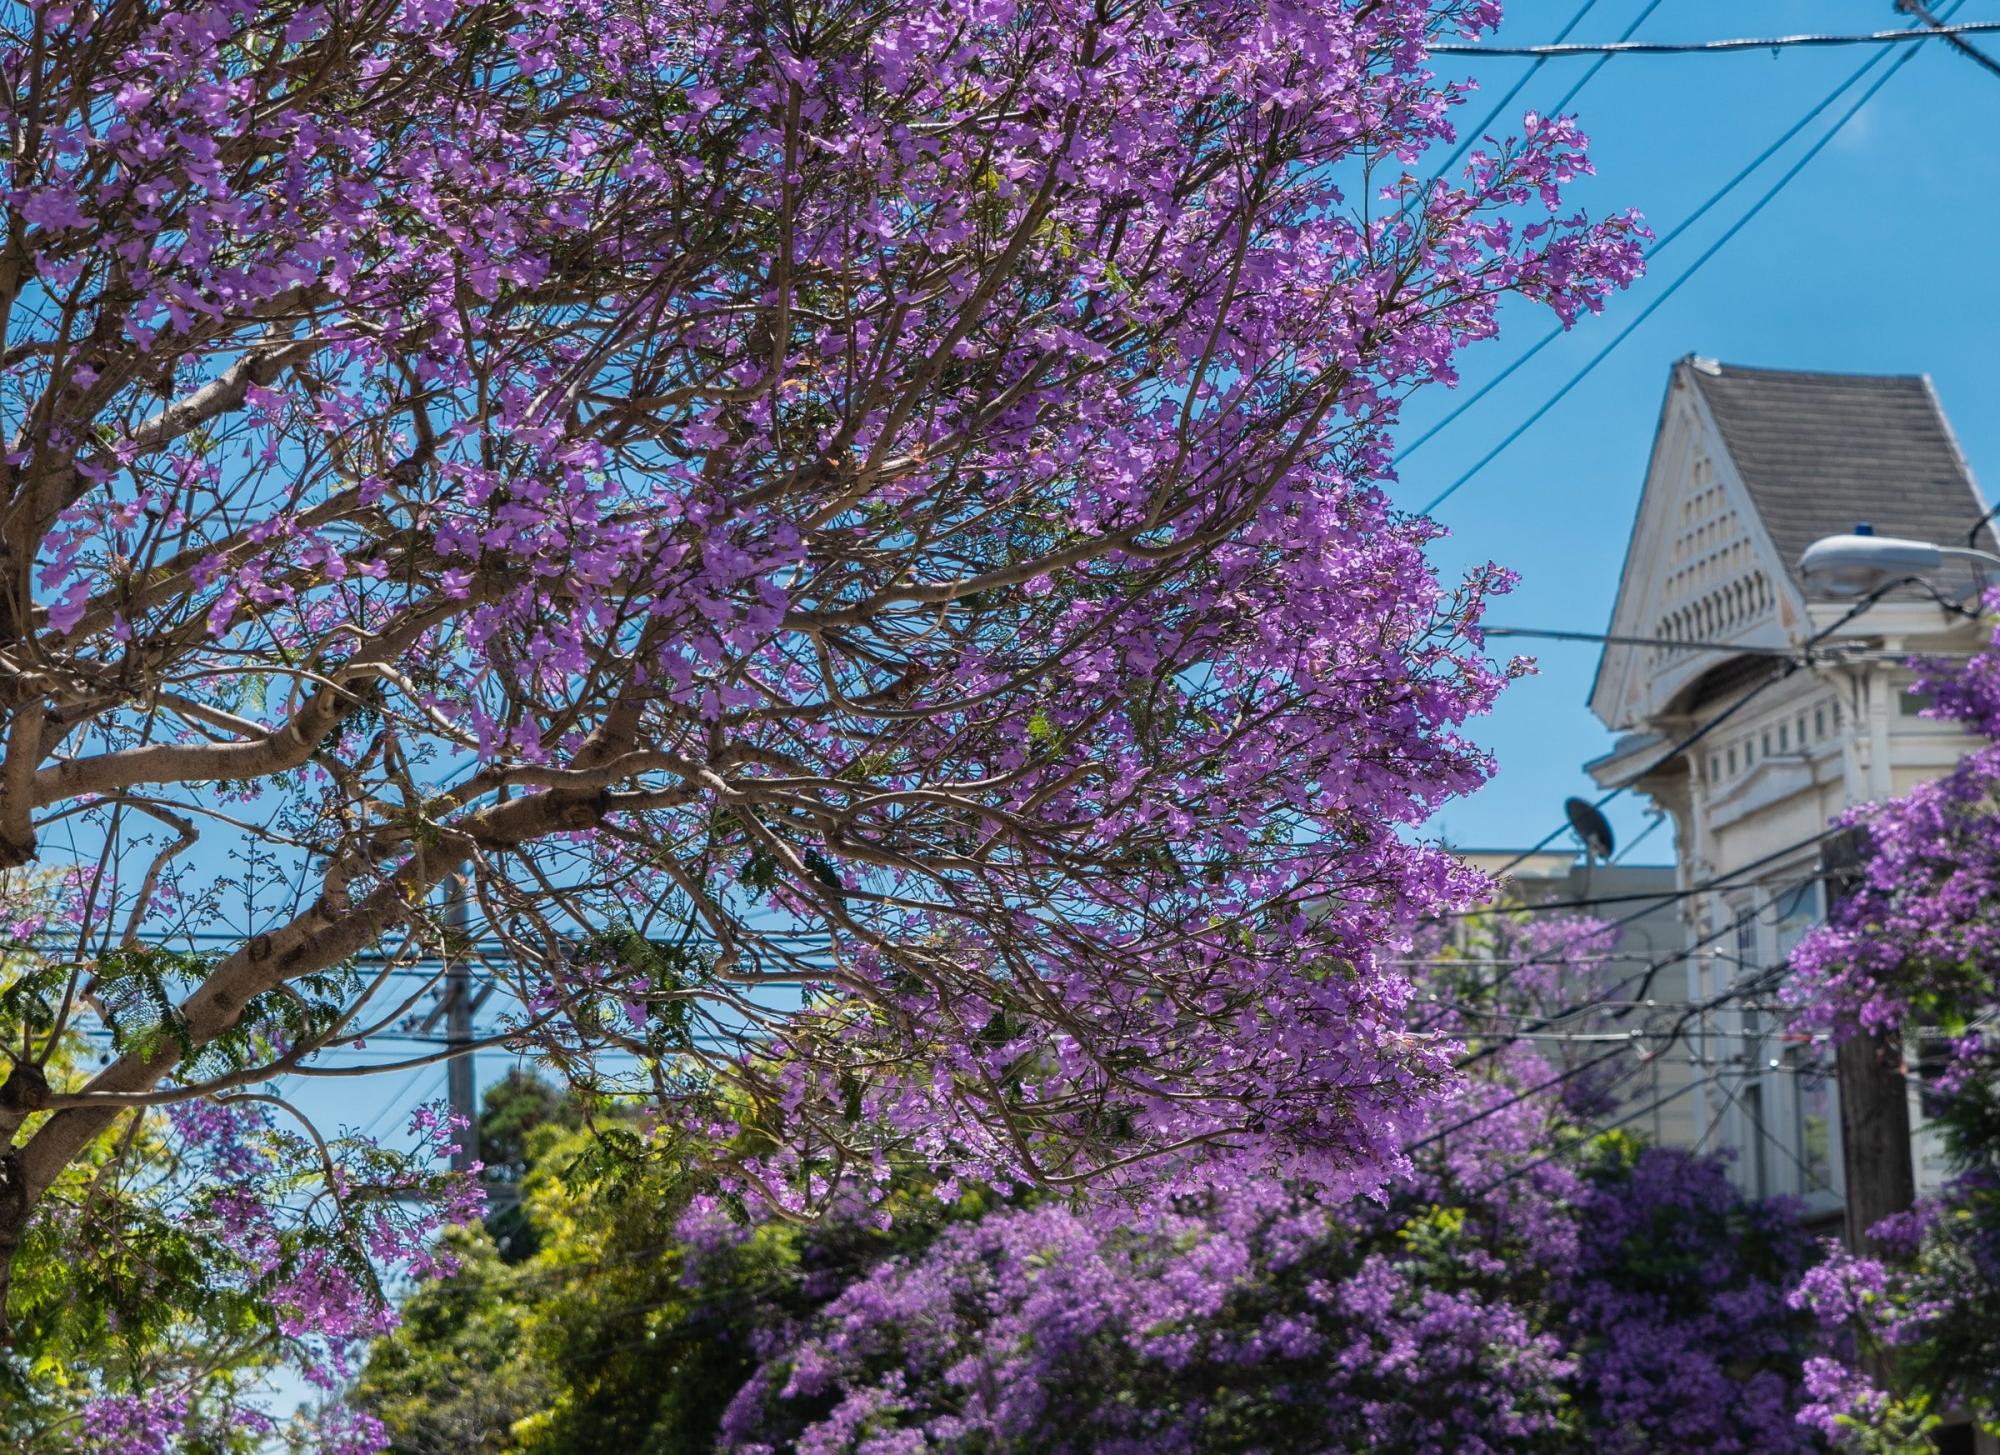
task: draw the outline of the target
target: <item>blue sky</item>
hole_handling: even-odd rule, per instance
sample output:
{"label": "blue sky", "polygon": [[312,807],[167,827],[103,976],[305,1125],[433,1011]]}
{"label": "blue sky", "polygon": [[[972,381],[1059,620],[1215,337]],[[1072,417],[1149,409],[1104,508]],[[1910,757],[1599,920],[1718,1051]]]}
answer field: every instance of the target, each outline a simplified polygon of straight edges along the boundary
{"label": "blue sky", "polygon": [[[1522,573],[1520,589],[1490,613],[1495,624],[1605,630],[1670,364],[1690,352],[1748,366],[1930,374],[1989,501],[2000,484],[2000,254],[2000,148],[2000,78],[1931,40],[1783,191],[1543,419],[1436,511],[1455,534],[1434,552],[1447,571],[1492,558]],[[1664,234],[1859,67],[1876,48],[1844,47],[1717,55],[1613,58],[1571,104],[1589,135],[1598,172],[1573,194],[1594,212],[1634,205]],[[1581,766],[1611,742],[1585,704],[1599,649],[1590,644],[1505,643],[1539,658],[1541,676],[1516,685],[1474,735],[1499,757],[1499,778],[1433,824],[1457,845],[1523,846],[1558,824],[1564,796],[1595,793]],[[1540,405],[1741,214],[1846,107],[1843,99],[1658,258],[1647,280],[1538,356],[1408,459],[1392,494],[1401,505],[1421,508]],[[1887,0],[1664,0],[1635,38],[1665,40],[1880,30],[1908,23]],[[1505,316],[1502,337],[1467,353],[1461,389],[1413,399],[1402,432],[1411,440],[1509,363],[1546,329],[1541,313],[1520,308]],[[1514,0],[1498,40],[1515,46],[1551,41],[1583,0]],[[1552,107],[1589,61],[1554,60],[1539,68],[1509,110]],[[1644,0],[1596,0],[1569,40],[1613,41],[1644,7]],[[1440,57],[1440,74],[1471,73],[1496,100],[1531,62]],[[1638,805],[1621,799],[1612,816],[1623,840],[1645,825]],[[1955,20],[2000,20],[2000,0],[1966,0]],[[1664,828],[1634,858],[1664,863],[1672,851]],[[1476,98],[1465,110],[1475,121],[1493,101]],[[2000,57],[2000,33],[1976,42]]]}

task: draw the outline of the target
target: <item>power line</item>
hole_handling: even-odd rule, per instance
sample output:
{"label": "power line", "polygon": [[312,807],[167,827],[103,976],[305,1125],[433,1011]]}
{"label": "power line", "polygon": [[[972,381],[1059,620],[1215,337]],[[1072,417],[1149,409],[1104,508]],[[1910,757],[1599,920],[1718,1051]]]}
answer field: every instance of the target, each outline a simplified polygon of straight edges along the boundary
{"label": "power line", "polygon": [[[1785,659],[1810,666],[1810,653],[1801,647],[1743,643],[1721,640],[1677,638],[1574,630],[1482,625],[1475,629],[1484,637],[1658,647],[1662,649],[1712,651],[1738,656]],[[1827,654],[1824,660],[1831,664],[1848,665],[1871,663],[1907,664],[1910,652],[1887,652],[1859,646]],[[1939,606],[1962,615],[1974,615],[1941,596],[1936,598]],[[1928,587],[1928,582],[1903,583]]]}
{"label": "power line", "polygon": [[1622,645],[1652,646],[1689,651],[1724,651],[1737,655],[1778,657],[1795,660],[1799,655],[1798,649],[1786,646],[1754,645],[1703,639],[1684,639],[1628,634],[1586,632],[1574,630],[1481,625],[1477,630],[1485,637],[1540,639]]}
{"label": "power line", "polygon": [[[1592,806],[1600,810],[1616,798],[1678,758],[1756,700],[1768,688],[1788,679],[1803,666],[1809,664],[1811,649],[1839,631],[1877,603],[1886,592],[1904,584],[1899,579],[1882,584],[1856,601],[1839,617],[1807,638],[1800,646],[1799,652],[1722,711],[1670,746],[1667,751],[1598,797]],[[1497,878],[1555,840],[1569,825],[1565,822],[1491,874]],[[1886,75],[1876,82],[1878,86],[1887,79]]]}
{"label": "power line", "polygon": [[[1641,1064],[1656,1064],[1675,1043],[1686,1035],[1688,1028],[1704,1016],[1736,999],[1760,993],[1774,986],[1790,968],[1787,963],[1765,969],[1742,983],[1703,1001],[1689,1002],[1668,1032],[1660,1033],[1664,1043],[1644,1057]],[[1551,1080],[1494,1104],[1440,1132],[1417,1142],[1411,1150],[1425,1146],[1451,1131],[1462,1130],[1543,1090],[1572,1078],[1593,1066],[1608,1062],[1624,1052],[1628,1047],[1620,1047],[1567,1070]],[[1650,1111],[1699,1084],[1699,1080],[1691,1078],[1689,1084],[1603,1130],[1609,1130]],[[1515,1171],[1492,1186],[1497,1186],[1561,1154],[1561,1150]],[[1503,1039],[1462,1064],[1468,1065],[1491,1054],[1510,1041]],[[1577,1010],[1590,1008],[1587,1004]]]}
{"label": "power line", "polygon": [[1694,1090],[1700,1083],[1692,1080],[1610,1123],[1594,1124],[1588,1132],[1544,1155],[1509,1171],[1504,1175],[1487,1183],[1468,1196],[1470,1201],[1482,1198],[1527,1174],[1570,1154],[1606,1133],[1641,1119]]}
{"label": "power line", "polygon": [[1955,50],[1990,72],[2000,76],[2000,63],[1984,52],[1960,38],[1961,33],[1974,28],[1970,26],[1948,27],[1941,24],[1919,0],[1897,0],[1897,8],[1916,17],[1930,27],[1930,33],[1937,35]]}
{"label": "power line", "polygon": [[[1754,157],[1727,182],[1653,245],[1647,254],[1649,264],[1831,106],[1850,87],[1882,58],[1879,54],[1863,64]],[[1547,332],[1505,368],[1399,452],[1395,459],[1398,465],[1478,403],[1546,347],[1568,331],[1558,325]]]}
{"label": "power line", "polygon": [[[1887,67],[1807,150],[1720,236],[1604,346],[1537,409],[1508,432],[1496,445],[1423,507],[1421,514],[1431,514],[1539,421],[1681,288],[1688,280],[1750,223],[1826,146],[1908,61],[1920,52],[1915,46],[1892,59]],[[1762,155],[1767,157],[1883,58],[1879,55],[1871,58],[1818,107]],[[1912,32],[1920,39],[1930,39],[1930,32]],[[1736,185],[1733,179],[1718,198]],[[1414,443],[1399,459],[1415,449]],[[1689,218],[1689,222],[1710,204]]]}
{"label": "power line", "polygon": [[[1453,151],[1437,168],[1432,177],[1433,182],[1443,178],[1464,154],[1475,138],[1484,135],[1506,108],[1541,68],[1545,61],[1538,59],[1487,112],[1477,126],[1465,129]],[[1596,0],[1585,1],[1557,34],[1556,42],[1563,41],[1595,5]]]}
{"label": "power line", "polygon": [[[1951,41],[1963,35],[2000,31],[2000,21],[1971,22],[1948,26],[1933,20],[1915,0],[1899,0],[1898,6],[1925,21],[1929,29],[1895,29],[1856,33],[1812,33],[1760,38],[1729,38],[1690,42],[1638,41],[1621,40],[1607,43],[1560,43],[1526,46],[1497,46],[1473,43],[1442,43],[1427,47],[1432,55],[1469,55],[1524,58],[1533,56],[1537,61],[1592,56],[1717,54],[1743,51],[1919,42],[1934,37]],[[1964,49],[1990,69],[2000,70],[2000,66],[1967,45]]]}
{"label": "power line", "polygon": [[[1501,372],[1396,455],[1395,462],[1399,464],[1424,443],[1471,407],[1565,331],[1559,326],[1547,333]],[[1550,114],[1561,115],[1564,110],[1610,60],[1608,56],[1599,59],[1579,78],[1550,110]],[[1700,211],[1686,219],[1648,252],[1650,259],[1724,194],[1717,194]],[[1621,34],[1620,40],[1629,39],[1658,7],[1662,0],[1652,0]],[[1762,161],[1761,157],[1731,183],[1731,188]]]}
{"label": "power line", "polygon": [[[1688,960],[1704,950],[1712,956],[1720,952],[1705,949],[1763,912],[1752,905],[1676,950],[1654,959],[1641,974],[1625,976],[1613,990],[1639,979],[1637,998],[1623,1001],[1614,999],[1609,992],[1536,1018],[1504,1036],[1483,1038],[1488,1042],[1458,1065],[1461,1070],[1497,1053],[1514,1040],[1591,1010],[1620,1005],[1619,1019],[1641,1004],[1651,1004],[1644,998],[1659,971],[1675,963]],[[1734,870],[1661,899],[1671,901],[1710,891],[1723,883],[1845,830],[1835,827],[1795,843]],[[1507,970],[1496,976],[1490,989],[1498,990],[1520,971],[1539,962],[1531,959],[1514,962]],[[1633,912],[1610,924],[1615,928],[1654,911],[1650,908]],[[1553,947],[1554,954],[1601,930],[1594,928],[1580,933],[1562,946]],[[1415,1029],[1426,1032],[1437,1025],[1443,1018],[1442,1011]],[[1560,962],[1547,958],[1539,963],[1553,966]],[[1696,1003],[1680,1002],[1701,1009]],[[1740,990],[1730,994],[1747,993]]]}
{"label": "power line", "polygon": [[[1669,904],[1727,887],[1735,880],[1846,831],[1835,825],[1789,843],[1735,869],[1720,873],[1686,887],[1668,890],[1538,901],[1533,903],[1500,906],[1490,905],[1475,909],[1451,912],[1443,918],[1472,919],[1505,912],[1532,914],[1596,908],[1612,904],[1641,903],[1649,907],[1641,913],[1650,913]],[[1515,962],[1492,962],[1528,965],[1555,963],[1547,960],[1530,958]],[[1614,927],[1631,921],[1629,917],[1609,923]]]}

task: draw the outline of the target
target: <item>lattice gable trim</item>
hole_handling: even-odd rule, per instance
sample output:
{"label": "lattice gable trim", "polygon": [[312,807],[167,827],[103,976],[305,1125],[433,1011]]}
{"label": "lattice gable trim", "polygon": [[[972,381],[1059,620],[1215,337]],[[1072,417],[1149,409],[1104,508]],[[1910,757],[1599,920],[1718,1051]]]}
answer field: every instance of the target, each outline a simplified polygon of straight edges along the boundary
{"label": "lattice gable trim", "polygon": [[1777,644],[1786,638],[1786,620],[1794,615],[1788,581],[1718,432],[1681,366],[1676,372],[1656,438],[1613,618],[1612,634],[1660,639],[1659,644],[1608,646],[1591,706],[1601,719],[1620,731],[1640,727],[1689,681],[1724,658],[1726,650],[1700,650],[1696,642]]}

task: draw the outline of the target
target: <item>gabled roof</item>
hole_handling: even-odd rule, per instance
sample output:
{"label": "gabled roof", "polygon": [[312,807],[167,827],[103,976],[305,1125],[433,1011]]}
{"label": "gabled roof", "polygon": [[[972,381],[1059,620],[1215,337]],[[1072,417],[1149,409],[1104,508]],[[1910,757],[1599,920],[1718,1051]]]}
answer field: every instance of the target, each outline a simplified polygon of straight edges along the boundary
{"label": "gabled roof", "polygon": [[[1642,642],[1607,642],[1591,691],[1590,707],[1606,725],[1625,732],[1675,712],[1746,654],[1794,648],[1814,629],[1812,598],[1798,574],[1798,558],[1813,541],[1867,524],[1878,533],[1962,547],[1987,509],[1927,378],[1774,370],[1725,365],[1688,355],[1676,361],[1670,373],[1625,556],[1610,631]],[[1965,601],[1994,577],[1957,563],[1887,594],[1906,600]],[[1976,545],[1995,551],[2000,536],[1989,523],[1977,530]]]}
{"label": "gabled roof", "polygon": [[[1986,508],[1927,376],[1858,375],[1749,368],[1690,358],[1689,370],[1764,525],[1795,583],[1799,556],[1812,541],[1868,522],[1877,533],[1962,546]],[[1970,576],[1937,581],[1938,586],[1970,594]],[[1992,551],[1997,539],[1989,523],[1974,544]]]}

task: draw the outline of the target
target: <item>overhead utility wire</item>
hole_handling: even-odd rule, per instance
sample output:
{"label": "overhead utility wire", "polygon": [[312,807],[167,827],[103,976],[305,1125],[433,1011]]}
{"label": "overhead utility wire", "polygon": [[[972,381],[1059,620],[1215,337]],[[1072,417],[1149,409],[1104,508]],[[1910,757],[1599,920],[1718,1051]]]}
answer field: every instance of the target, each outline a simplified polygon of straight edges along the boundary
{"label": "overhead utility wire", "polygon": [[[1647,254],[1649,263],[1835,102],[1856,81],[1883,58],[1877,54],[1861,66],[1733,176],[1728,182],[1654,244]],[[1485,396],[1568,330],[1558,326],[1551,329],[1500,372],[1399,452],[1395,462],[1400,464],[1434,436],[1481,401]],[[1555,109],[1557,113],[1609,58],[1601,58]]]}
{"label": "overhead utility wire", "polygon": [[[1718,651],[1738,656],[1779,658],[1799,660],[1806,655],[1800,647],[1753,644],[1704,639],[1693,639],[1556,629],[1481,625],[1474,630],[1485,637],[1658,647],[1669,650]],[[1908,651],[1891,652],[1856,646],[1829,653],[1825,660],[1830,664],[1847,665],[1882,662],[1907,664],[1911,655]],[[1977,617],[1941,595],[1927,582],[1909,583],[1931,590],[1939,606],[1955,615]]]}
{"label": "overhead utility wire", "polygon": [[2000,76],[2000,62],[1960,37],[1961,32],[1972,29],[1970,26],[1948,27],[1941,24],[1919,0],[1897,0],[1897,8],[1916,17],[1930,27],[1932,33],[1937,35],[1958,52],[1990,72]]}
{"label": "overhead utility wire", "polygon": [[[1639,782],[1668,765],[1744,709],[1769,688],[1787,679],[1810,662],[1810,650],[1874,606],[1883,594],[1903,584],[1901,579],[1883,583],[1857,600],[1846,612],[1800,644],[1800,651],[1721,712],[1673,744],[1664,753],[1598,797],[1592,806],[1600,810]],[[1496,879],[1554,841],[1569,826],[1565,821],[1537,842],[1491,873]]]}
{"label": "overhead utility wire", "polygon": [[[1670,965],[1690,959],[1698,952],[1735,931],[1739,925],[1756,915],[1755,909],[1746,909],[1692,941],[1656,959],[1642,974],[1628,974],[1602,996],[1587,999],[1575,1005],[1566,1005],[1515,1028],[1516,1033],[1538,1031],[1587,1011],[1611,1004],[1615,998],[1611,993],[1636,979],[1648,987],[1658,971]],[[1504,1038],[1492,1041],[1457,1064],[1457,1069],[1464,1069],[1494,1054],[1509,1042]],[[1528,965],[1525,961],[1496,976],[1489,990],[1498,990]],[[1445,1018],[1442,1007],[1440,1013],[1414,1029],[1420,1032],[1429,1031]],[[1630,1004],[1619,999],[1618,1004]]]}
{"label": "overhead utility wire", "polygon": [[[1789,969],[1788,965],[1780,964],[1704,1001],[1689,1003],[1668,1032],[1661,1033],[1662,1044],[1642,1058],[1645,1065],[1660,1060],[1700,1017],[1724,1006],[1733,1000],[1771,988]],[[1623,1053],[1626,1047],[1620,1047],[1569,1069],[1541,1085],[1513,1095],[1413,1144],[1410,1150],[1418,1150],[1448,1134],[1474,1124],[1547,1088],[1569,1079],[1594,1065],[1602,1064]],[[1520,1168],[1509,1176],[1518,1175],[1529,1168]],[[1691,1080],[1686,1090],[1697,1083]]]}
{"label": "overhead utility wire", "polygon": [[1702,639],[1679,639],[1641,635],[1589,632],[1572,630],[1482,625],[1476,629],[1484,637],[1539,639],[1619,645],[1656,646],[1669,649],[1726,651],[1736,655],[1796,658],[1800,650],[1788,646],[1752,645]]}
{"label": "overhead utility wire", "polygon": [[1594,1125],[1589,1134],[1576,1138],[1532,1161],[1524,1164],[1489,1182],[1469,1195],[1470,1200],[1476,1201],[1534,1171],[1587,1145],[1597,1137],[1645,1117],[1694,1090],[1701,1083],[1690,1081],[1643,1106],[1635,1109],[1613,1122]]}
{"label": "overhead utility wire", "polygon": [[[1452,152],[1436,169],[1432,176],[1433,183],[1447,175],[1474,141],[1485,134],[1520,92],[1541,68],[1544,62],[1538,59],[1494,104],[1478,124],[1464,130]],[[1556,41],[1561,42],[1569,35],[1595,5],[1596,0],[1585,1],[1557,34]]]}
{"label": "overhead utility wire", "polygon": [[[1489,905],[1471,910],[1455,911],[1441,917],[1451,919],[1475,919],[1502,913],[1539,914],[1640,902],[1648,906],[1647,913],[1670,904],[1729,886],[1731,882],[1798,851],[1815,845],[1846,831],[1840,826],[1830,826],[1811,835],[1794,841],[1736,869],[1715,875],[1682,889],[1546,900],[1517,905]],[[1555,963],[1530,957],[1517,962],[1526,965]]]}
{"label": "overhead utility wire", "polygon": [[[1500,374],[1399,453],[1395,458],[1398,463],[1428,439],[1473,405],[1496,385],[1514,372],[1564,331],[1560,327],[1546,335],[1512,363]],[[1598,59],[1564,94],[1548,111],[1554,115],[1564,114],[1565,109],[1609,61],[1607,56]],[[1486,127],[1492,123],[1498,112],[1497,106],[1473,133],[1468,133],[1433,180],[1438,180],[1463,153],[1470,142],[1472,135],[1484,133]],[[1621,34],[1620,40],[1629,39],[1660,5],[1663,0],[1652,0]],[[1671,233],[1668,238],[1653,249],[1654,253],[1673,237]],[[1510,99],[1515,91],[1509,91]]]}
{"label": "overhead utility wire", "polygon": [[[1649,264],[1724,199],[1835,102],[1838,97],[1882,58],[1879,54],[1869,59],[1769,144],[1720,188],[1646,250]],[[1551,328],[1503,369],[1397,453],[1395,463],[1400,464],[1441,431],[1473,407],[1549,345],[1568,331],[1560,325]],[[1552,111],[1557,115],[1610,58],[1600,58]],[[1651,13],[1651,6],[1639,19]]]}
{"label": "overhead utility wire", "polygon": [[[1928,23],[1929,29],[1897,29],[1845,34],[1808,33],[1764,38],[1731,38],[1689,42],[1640,41],[1621,40],[1607,43],[1557,43],[1529,46],[1496,46],[1473,43],[1444,43],[1428,46],[1430,54],[1477,55],[1500,57],[1535,57],[1540,63],[1552,59],[1592,56],[1709,54],[1759,50],[1919,42],[1934,37],[1951,41],[1962,35],[2000,31],[2000,21],[1970,22],[1949,26],[1931,20],[1913,0],[1903,0],[1898,6]],[[1972,55],[1992,69],[1996,64],[1975,50]]]}
{"label": "overhead utility wire", "polygon": [[[1697,272],[1753,220],[1806,167],[1906,63],[1920,53],[1920,47],[1912,47],[1895,56],[1884,70],[1823,134],[1818,137],[1747,210],[1550,397],[1483,456],[1422,508],[1423,515],[1432,513],[1545,416],[1627,338],[1641,326]],[[1753,169],[1883,58],[1879,54],[1865,63],[1854,75],[1752,164]],[[1711,204],[1706,204],[1688,219],[1689,223]],[[1736,184],[1735,178],[1711,203]]]}
{"label": "overhead utility wire", "polygon": [[[1749,905],[1694,940],[1655,959],[1640,972],[1629,973],[1603,994],[1541,1016],[1513,1029],[1515,1037],[1540,1030],[1587,1011],[1617,1004],[1627,1008],[1618,1012],[1618,1019],[1643,1002],[1659,970],[1686,960],[1734,932],[1741,925],[1756,918],[1764,911]],[[1836,825],[1711,880],[1660,897],[1663,904],[1706,892],[1788,854],[1846,831]],[[1603,929],[1620,927],[1653,912],[1651,907],[1626,914],[1605,926],[1592,926],[1549,953],[1554,954]],[[1529,959],[1513,962],[1497,976],[1489,989],[1498,989],[1523,970],[1539,962]],[[1486,1058],[1509,1042],[1504,1038],[1488,1044],[1459,1063],[1460,1070]],[[1627,1001],[1613,994],[1636,979],[1639,987],[1636,997]],[[1426,1032],[1443,1019],[1443,1011],[1414,1029]],[[1540,962],[1552,966],[1560,962],[1550,959]]]}

